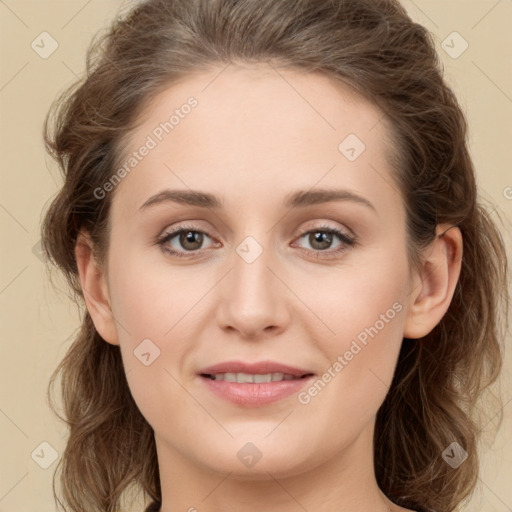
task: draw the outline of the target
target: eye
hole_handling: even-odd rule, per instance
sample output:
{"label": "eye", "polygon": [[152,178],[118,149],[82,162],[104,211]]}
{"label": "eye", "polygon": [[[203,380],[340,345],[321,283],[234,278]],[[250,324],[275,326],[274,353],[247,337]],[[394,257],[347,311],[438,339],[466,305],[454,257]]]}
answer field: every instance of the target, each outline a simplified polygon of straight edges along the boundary
{"label": "eye", "polygon": [[[347,250],[347,248],[356,245],[356,238],[338,229],[327,226],[320,226],[313,229],[311,229],[301,234],[298,239],[302,239],[306,237],[306,241],[310,244],[311,249],[306,248],[307,252],[314,253],[318,257],[325,257],[319,253],[325,252],[331,255],[329,256],[337,255]],[[340,241],[334,249],[331,249],[333,241],[336,237]]]}
{"label": "eye", "polygon": [[157,244],[161,246],[162,250],[174,256],[181,257],[194,257],[196,252],[202,249],[203,243],[206,238],[211,239],[205,232],[198,229],[194,226],[181,225],[176,229],[170,232],[165,233],[157,240]]}
{"label": "eye", "polygon": [[[162,249],[165,253],[181,258],[190,258],[197,257],[204,248],[203,245],[206,239],[214,240],[208,234],[193,225],[181,225],[169,232],[164,233],[156,242]],[[312,253],[318,258],[333,257],[340,254],[357,243],[355,236],[350,235],[336,228],[325,226],[320,226],[304,232],[298,237],[298,240],[305,238],[311,248],[304,248],[308,253]],[[337,238],[339,241],[333,250],[332,248],[333,242]],[[211,245],[215,245],[220,246],[219,242]]]}

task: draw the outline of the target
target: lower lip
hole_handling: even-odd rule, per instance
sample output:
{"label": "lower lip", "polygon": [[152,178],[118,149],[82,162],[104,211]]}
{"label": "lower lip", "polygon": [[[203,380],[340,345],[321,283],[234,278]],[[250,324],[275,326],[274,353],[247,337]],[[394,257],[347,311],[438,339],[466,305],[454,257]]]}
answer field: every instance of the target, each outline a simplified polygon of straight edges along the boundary
{"label": "lower lip", "polygon": [[239,383],[220,380],[213,380],[207,377],[200,376],[210,391],[221,398],[241,406],[249,406],[258,407],[276,402],[300,391],[300,389],[310,382],[313,376],[306,377],[292,380],[277,381],[265,383]]}

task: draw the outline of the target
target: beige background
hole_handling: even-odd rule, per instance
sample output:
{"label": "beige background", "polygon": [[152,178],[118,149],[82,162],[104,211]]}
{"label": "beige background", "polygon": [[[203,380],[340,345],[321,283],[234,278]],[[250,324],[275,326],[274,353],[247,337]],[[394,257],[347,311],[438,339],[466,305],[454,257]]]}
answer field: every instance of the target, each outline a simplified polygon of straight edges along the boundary
{"label": "beige background", "polygon": [[[120,8],[129,4],[118,0],[0,0],[1,67],[0,84],[0,153],[1,157],[0,220],[2,249],[0,255],[0,512],[56,511],[51,492],[51,477],[57,461],[44,470],[38,463],[50,462],[51,449],[39,443],[48,442],[60,455],[64,447],[65,429],[48,408],[45,394],[49,376],[65,353],[79,319],[63,285],[58,293],[50,287],[43,265],[37,254],[41,213],[59,187],[60,179],[54,164],[44,153],[41,136],[42,119],[55,95],[83,72],[86,47],[95,32],[106,25]],[[403,0],[413,18],[433,32],[448,80],[456,91],[469,119],[471,148],[477,169],[481,193],[505,220],[503,231],[511,254],[512,178],[510,159],[512,112],[511,54],[512,42],[512,0]],[[508,353],[503,383],[504,421],[500,434],[483,458],[483,468],[478,491],[464,510],[475,512],[503,512],[512,510],[512,422],[511,359]],[[45,60],[30,47],[44,30],[58,42],[58,49]],[[455,59],[444,51],[442,42],[456,30],[469,44],[468,49]],[[450,36],[447,40],[455,52],[462,49],[461,40]],[[489,422],[497,411],[489,410]]]}

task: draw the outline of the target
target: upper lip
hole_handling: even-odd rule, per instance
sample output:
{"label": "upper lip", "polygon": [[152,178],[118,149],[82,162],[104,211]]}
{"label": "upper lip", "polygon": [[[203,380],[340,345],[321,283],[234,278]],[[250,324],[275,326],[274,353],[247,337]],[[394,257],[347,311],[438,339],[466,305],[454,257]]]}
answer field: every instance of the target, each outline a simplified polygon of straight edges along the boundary
{"label": "upper lip", "polygon": [[264,374],[273,373],[278,373],[289,374],[297,377],[301,377],[305,375],[311,375],[314,373],[305,369],[294,367],[277,362],[271,361],[252,362],[234,361],[226,361],[204,368],[198,372],[201,375],[210,375],[230,373]]}

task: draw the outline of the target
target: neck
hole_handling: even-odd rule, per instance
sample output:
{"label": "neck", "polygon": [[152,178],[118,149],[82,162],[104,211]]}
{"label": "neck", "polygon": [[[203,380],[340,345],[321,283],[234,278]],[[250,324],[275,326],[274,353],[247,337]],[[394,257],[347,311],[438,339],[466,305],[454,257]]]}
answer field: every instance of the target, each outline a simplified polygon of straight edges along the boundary
{"label": "neck", "polygon": [[255,465],[250,476],[237,474],[237,465],[231,471],[221,472],[186,458],[176,449],[155,436],[157,448],[162,494],[162,506],[159,512],[253,512],[256,504],[260,510],[271,512],[296,512],[301,509],[319,512],[359,512],[388,512],[398,510],[383,494],[378,487],[373,468],[373,425],[371,425],[349,446],[333,453],[331,457],[316,464],[308,461],[293,471],[280,472],[278,468],[262,468]]}

